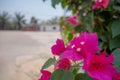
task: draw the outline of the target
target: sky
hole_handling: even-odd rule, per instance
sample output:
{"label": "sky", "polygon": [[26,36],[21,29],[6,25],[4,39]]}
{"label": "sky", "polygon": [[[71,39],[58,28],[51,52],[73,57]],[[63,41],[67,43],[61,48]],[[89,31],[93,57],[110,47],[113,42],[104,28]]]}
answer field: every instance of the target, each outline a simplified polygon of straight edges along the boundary
{"label": "sky", "polygon": [[[43,0],[0,0],[0,12],[6,11],[7,12],[12,16],[15,16],[13,15],[17,12],[21,12],[19,13],[24,14],[26,19],[29,20],[30,20],[31,17],[34,16],[38,19],[43,21],[44,20],[48,20],[56,16],[58,17],[63,16],[64,12],[65,11],[61,8],[60,4],[56,6],[56,9],[51,6],[51,0],[47,0],[46,2],[43,2]],[[71,14],[69,11],[67,15],[70,15]]]}

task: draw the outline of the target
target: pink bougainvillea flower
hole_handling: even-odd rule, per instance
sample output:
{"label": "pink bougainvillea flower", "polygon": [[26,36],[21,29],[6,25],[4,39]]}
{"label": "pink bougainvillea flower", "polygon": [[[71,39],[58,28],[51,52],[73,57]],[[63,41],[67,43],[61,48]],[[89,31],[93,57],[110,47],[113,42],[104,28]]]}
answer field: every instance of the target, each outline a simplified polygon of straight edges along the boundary
{"label": "pink bougainvillea flower", "polygon": [[67,21],[73,25],[76,25],[80,24],[77,20],[77,16],[75,15],[66,19],[68,20]]}
{"label": "pink bougainvillea flower", "polygon": [[86,57],[88,58],[84,60],[84,64],[83,69],[87,71],[90,77],[91,77],[97,80],[112,80],[113,77],[116,70],[113,66],[112,63],[114,60],[114,58],[112,54],[107,57],[105,56],[107,55],[103,55],[107,53],[105,52],[103,52],[99,55],[92,55],[88,57]]}
{"label": "pink bougainvillea flower", "polygon": [[65,58],[71,59],[74,60],[80,60],[85,58],[89,55],[94,54],[96,54],[99,49],[98,41],[98,37],[96,33],[90,33],[90,34],[86,32],[82,32],[80,36],[79,37],[75,37],[71,42],[70,40],[70,43],[67,47],[66,51],[63,52],[62,57]]}
{"label": "pink bougainvillea flower", "polygon": [[55,69],[59,69],[60,68],[65,70],[69,70],[71,66],[71,63],[69,59],[65,58],[58,60],[57,64],[55,65]]}
{"label": "pink bougainvillea flower", "polygon": [[41,70],[42,76],[37,80],[50,80],[51,72],[50,72],[46,70]]}
{"label": "pink bougainvillea flower", "polygon": [[64,53],[65,49],[64,41],[60,39],[57,39],[56,44],[51,47],[51,52],[52,50],[53,55],[58,55],[62,54],[63,51]]}
{"label": "pink bougainvillea flower", "polygon": [[109,0],[94,0],[95,3],[92,7],[92,9],[98,9],[102,7],[107,8],[108,4],[109,4]]}

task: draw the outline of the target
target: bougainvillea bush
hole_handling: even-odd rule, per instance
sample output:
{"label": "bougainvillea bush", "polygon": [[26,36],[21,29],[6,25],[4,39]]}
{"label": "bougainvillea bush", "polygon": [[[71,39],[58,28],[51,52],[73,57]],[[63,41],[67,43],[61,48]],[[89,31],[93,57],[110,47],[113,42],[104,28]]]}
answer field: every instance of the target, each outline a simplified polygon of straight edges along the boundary
{"label": "bougainvillea bush", "polygon": [[[51,0],[52,2],[52,6],[55,8],[56,5],[60,3],[62,7],[66,9],[67,10],[71,10],[73,14],[73,16],[63,17],[62,16],[60,20],[61,32],[62,39],[57,39],[55,44],[51,47],[51,53],[53,54],[53,58],[48,59],[42,67],[40,71],[41,73],[41,77],[37,80],[120,80],[120,30],[120,0]],[[53,71],[48,71],[48,67],[52,66],[53,65],[54,66]],[[45,0],[44,0],[42,1],[47,1]]]}

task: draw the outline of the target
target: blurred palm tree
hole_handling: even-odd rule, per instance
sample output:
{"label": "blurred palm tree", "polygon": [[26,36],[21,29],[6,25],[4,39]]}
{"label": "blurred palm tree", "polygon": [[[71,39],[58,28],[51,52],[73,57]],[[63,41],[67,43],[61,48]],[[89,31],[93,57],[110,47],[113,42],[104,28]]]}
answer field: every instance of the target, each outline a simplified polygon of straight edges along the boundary
{"label": "blurred palm tree", "polygon": [[48,23],[53,24],[59,24],[59,18],[57,17],[55,17],[53,18],[49,20],[48,19]]}
{"label": "blurred palm tree", "polygon": [[16,29],[20,30],[22,26],[22,24],[25,24],[26,20],[25,19],[25,15],[24,15],[19,12],[18,12],[16,13],[15,14],[15,20],[14,20],[16,24],[17,29],[16,27]]}
{"label": "blurred palm tree", "polygon": [[4,30],[10,18],[10,17],[8,13],[9,12],[2,11],[4,12],[0,13],[0,29],[3,30]]}
{"label": "blurred palm tree", "polygon": [[37,19],[33,16],[32,15],[30,22],[30,24],[35,25],[39,24],[38,23],[38,19]]}

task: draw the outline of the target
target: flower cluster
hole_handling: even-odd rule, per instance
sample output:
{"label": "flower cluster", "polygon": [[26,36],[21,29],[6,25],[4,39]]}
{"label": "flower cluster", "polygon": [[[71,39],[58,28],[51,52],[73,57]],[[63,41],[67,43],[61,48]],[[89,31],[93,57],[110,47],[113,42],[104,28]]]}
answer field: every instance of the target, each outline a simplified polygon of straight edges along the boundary
{"label": "flower cluster", "polygon": [[[66,25],[63,25],[64,31],[67,31],[63,34],[68,34],[67,37],[70,35],[71,38],[71,33],[73,33],[71,39],[67,41],[67,45],[65,45],[66,43],[66,41],[61,39],[57,39],[55,44],[51,47],[51,51],[53,55],[55,60],[54,67],[54,71],[53,73],[43,68],[42,69],[41,71],[42,75],[39,79],[40,80],[56,80],[61,77],[62,73],[60,71],[60,76],[57,75],[57,76],[58,77],[54,79],[50,77],[52,76],[53,78],[53,76],[55,77],[56,75],[53,75],[54,72],[58,70],[67,71],[71,72],[75,76],[80,73],[81,74],[80,70],[81,72],[82,70],[84,75],[85,73],[85,76],[87,72],[87,77],[91,78],[94,80],[120,80],[120,72],[115,68],[117,68],[115,63],[114,61],[114,57],[112,53],[108,53],[108,52],[112,52],[108,45],[110,45],[109,43],[106,45],[107,41],[106,41],[109,36],[103,36],[103,32],[107,30],[107,27],[106,29],[102,31],[103,27],[109,24],[107,22],[107,24],[102,26],[101,24],[104,22],[105,24],[105,21],[103,21],[100,15],[105,12],[106,15],[109,11],[105,11],[105,8],[109,10],[108,5],[111,5],[111,0],[92,0],[94,1],[92,7],[91,7],[91,3],[89,7],[89,8],[84,8],[79,10],[84,12],[82,15],[82,16],[76,12],[75,15],[66,19],[65,20],[70,23],[65,23]],[[101,22],[99,23],[102,28],[98,28],[101,29],[101,30],[99,34],[102,38],[105,37],[106,39],[105,41],[99,37],[99,39],[97,34],[98,32],[88,26],[90,26],[94,25],[93,27],[97,27],[95,26],[99,21],[100,20]],[[100,13],[98,12],[94,14],[87,11],[87,9],[89,10],[90,6],[91,8],[91,10],[100,9],[101,9]],[[99,44],[99,40],[103,40],[103,43],[104,41],[106,46],[107,48],[105,49],[102,45],[100,48]],[[78,31],[76,30],[80,27],[77,26],[84,27],[85,29]],[[79,21],[78,18],[85,18],[83,17],[87,17],[87,18]],[[78,70],[77,71],[75,75],[74,70]],[[106,33],[113,34],[108,31],[109,32],[104,32]],[[75,36],[78,32],[79,36]],[[80,80],[82,80],[84,79],[81,79],[81,76],[79,76]],[[69,78],[71,80],[79,80],[77,79],[71,79]],[[63,80],[65,80],[66,76],[62,79]],[[92,20],[91,21],[90,25],[89,25],[89,21]],[[89,18],[90,18],[90,20],[89,20],[85,20]],[[113,41],[113,38],[111,38],[108,40],[112,39]],[[68,27],[70,26],[68,25],[72,26],[73,27]],[[89,80],[90,79],[85,79],[85,80]],[[84,16],[84,14],[85,13],[86,16]],[[91,14],[92,18],[90,16]],[[95,15],[96,15],[95,18],[94,15]],[[99,25],[96,26],[99,27]],[[85,11],[84,10],[82,9],[85,9]],[[87,30],[90,29],[92,30]],[[105,20],[107,20],[106,18]],[[116,23],[118,23],[117,21]],[[67,24],[68,26],[66,26]],[[113,36],[112,34],[111,36]],[[69,39],[68,37],[67,39]],[[114,41],[113,43],[115,43]],[[117,48],[116,46],[115,48]],[[108,50],[106,51],[104,50]],[[58,73],[54,73],[56,74]],[[68,74],[67,76],[68,78]],[[95,20],[97,21],[94,21]],[[85,25],[87,26],[84,26]],[[113,28],[113,25],[112,26]],[[89,29],[86,29],[87,28]],[[66,38],[66,35],[65,36]]]}
{"label": "flower cluster", "polygon": [[109,4],[109,0],[94,0],[95,3],[92,7],[92,9],[98,9],[102,7],[107,8],[108,4]]}
{"label": "flower cluster", "polygon": [[[57,59],[57,64],[54,65],[54,70],[61,68],[62,69],[66,70],[70,70],[70,67],[74,65],[74,64],[73,62],[77,61],[75,62],[83,61],[83,64],[82,69],[87,72],[89,76],[95,80],[120,80],[120,73],[118,73],[114,66],[112,64],[114,60],[114,56],[112,54],[108,55],[107,54],[105,51],[101,52],[99,52],[101,49],[98,44],[98,37],[96,33],[91,33],[83,32],[79,35],[81,36],[76,37],[70,41],[70,42],[66,47],[63,40],[59,39],[57,39],[56,44],[51,47],[51,52],[52,50],[53,55],[58,56],[59,56],[58,61]],[[50,80],[50,75],[52,74],[48,71],[42,70],[42,75],[39,80]]]}
{"label": "flower cluster", "polygon": [[76,25],[75,26],[80,24],[77,20],[77,16],[75,15],[69,18],[67,18],[67,21],[71,23],[72,25]]}

